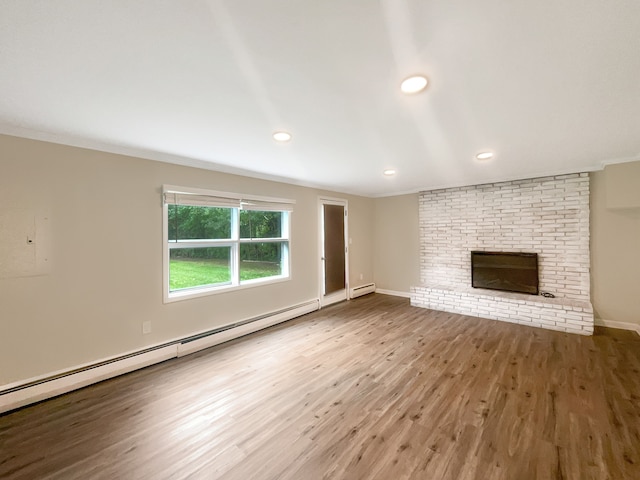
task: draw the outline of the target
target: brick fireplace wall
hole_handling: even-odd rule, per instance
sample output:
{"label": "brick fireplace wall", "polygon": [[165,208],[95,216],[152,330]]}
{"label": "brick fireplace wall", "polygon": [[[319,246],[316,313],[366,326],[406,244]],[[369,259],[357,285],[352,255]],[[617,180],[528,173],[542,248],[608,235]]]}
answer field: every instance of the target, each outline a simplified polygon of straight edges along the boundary
{"label": "brick fireplace wall", "polygon": [[[413,305],[589,335],[593,330],[593,312],[590,301],[589,204],[589,175],[584,173],[421,192],[419,199],[421,260],[420,270],[422,284],[412,288],[411,298]],[[543,297],[471,288],[470,253],[472,251],[538,252],[540,290],[552,293],[557,298],[549,299]]]}

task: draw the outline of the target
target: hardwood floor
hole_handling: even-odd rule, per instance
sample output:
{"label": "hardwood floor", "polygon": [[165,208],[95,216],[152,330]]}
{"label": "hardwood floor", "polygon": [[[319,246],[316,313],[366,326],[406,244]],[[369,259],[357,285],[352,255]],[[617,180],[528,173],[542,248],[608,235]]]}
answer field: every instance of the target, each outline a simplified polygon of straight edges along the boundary
{"label": "hardwood floor", "polygon": [[0,479],[291,479],[302,480],[325,479],[509,479],[640,479],[640,337],[634,333],[600,328],[591,338],[410,307],[407,300],[381,295],[370,295],[316,312],[271,329],[180,359],[172,360],[35,405],[0,417]]}

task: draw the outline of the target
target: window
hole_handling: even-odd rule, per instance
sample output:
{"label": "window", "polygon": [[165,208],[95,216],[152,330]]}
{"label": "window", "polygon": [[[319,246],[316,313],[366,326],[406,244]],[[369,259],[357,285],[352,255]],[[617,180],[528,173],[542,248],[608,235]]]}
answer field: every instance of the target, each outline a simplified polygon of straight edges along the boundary
{"label": "window", "polygon": [[289,200],[242,196],[228,193],[164,186],[164,259],[164,300],[169,301],[198,296],[284,280],[289,278],[290,248],[289,227],[293,201]]}

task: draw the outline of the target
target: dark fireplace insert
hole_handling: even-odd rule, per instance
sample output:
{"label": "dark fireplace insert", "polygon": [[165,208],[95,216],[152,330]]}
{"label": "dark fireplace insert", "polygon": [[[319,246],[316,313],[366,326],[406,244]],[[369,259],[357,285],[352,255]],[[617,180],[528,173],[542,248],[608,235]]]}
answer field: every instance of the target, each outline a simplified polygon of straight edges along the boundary
{"label": "dark fireplace insert", "polygon": [[486,252],[482,251],[471,251],[471,257],[472,287],[496,290],[516,292],[537,295],[539,291],[538,266],[538,258],[537,253]]}

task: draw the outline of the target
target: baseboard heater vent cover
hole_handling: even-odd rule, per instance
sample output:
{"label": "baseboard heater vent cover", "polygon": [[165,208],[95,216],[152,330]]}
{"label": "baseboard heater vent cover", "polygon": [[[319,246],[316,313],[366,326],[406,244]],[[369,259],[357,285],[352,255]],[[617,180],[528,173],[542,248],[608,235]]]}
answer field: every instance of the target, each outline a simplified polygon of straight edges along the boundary
{"label": "baseboard heater vent cover", "polygon": [[371,293],[374,293],[376,289],[375,283],[371,283],[352,288],[350,292],[351,293],[350,298],[354,298]]}
{"label": "baseboard heater vent cover", "polygon": [[148,366],[191,353],[246,335],[320,309],[318,298],[306,302],[245,320],[213,330],[207,331],[128,353],[45,376],[8,385],[0,386],[0,414],[40,401]]}

